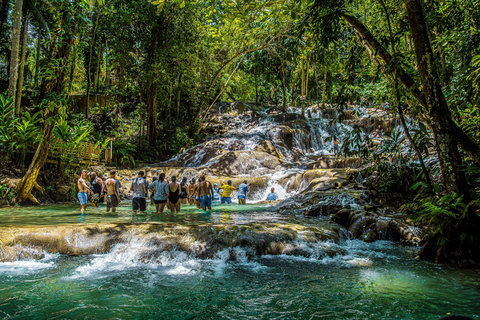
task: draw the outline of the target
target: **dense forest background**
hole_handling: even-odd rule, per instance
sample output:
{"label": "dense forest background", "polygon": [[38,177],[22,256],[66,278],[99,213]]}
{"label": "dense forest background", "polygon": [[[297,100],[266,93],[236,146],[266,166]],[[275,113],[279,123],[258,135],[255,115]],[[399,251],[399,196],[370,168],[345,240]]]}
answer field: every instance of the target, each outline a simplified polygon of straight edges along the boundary
{"label": "dense forest background", "polygon": [[[202,126],[213,103],[224,101],[245,101],[260,109],[275,105],[282,113],[292,106],[304,108],[309,105],[332,106],[342,112],[348,104],[369,105],[389,104],[389,111],[403,123],[403,134],[390,133],[390,144],[380,150],[356,132],[344,147],[343,155],[362,156],[372,164],[376,173],[375,188],[388,192],[398,191],[416,198],[408,203],[404,210],[423,210],[425,221],[435,222],[439,229],[433,230],[437,243],[455,237],[457,247],[463,244],[471,250],[478,219],[480,140],[479,88],[480,82],[480,1],[382,0],[237,1],[139,0],[135,1],[117,0],[76,1],[58,0],[0,0],[0,93],[0,154],[2,166],[19,168],[24,177],[16,189],[17,201],[35,200],[30,192],[51,148],[63,149],[60,171],[67,175],[74,169],[69,164],[74,156],[74,147],[87,140],[104,149],[114,137],[114,161],[119,166],[167,159],[196,144],[206,137]],[[407,144],[413,153],[402,153],[400,146]]]}

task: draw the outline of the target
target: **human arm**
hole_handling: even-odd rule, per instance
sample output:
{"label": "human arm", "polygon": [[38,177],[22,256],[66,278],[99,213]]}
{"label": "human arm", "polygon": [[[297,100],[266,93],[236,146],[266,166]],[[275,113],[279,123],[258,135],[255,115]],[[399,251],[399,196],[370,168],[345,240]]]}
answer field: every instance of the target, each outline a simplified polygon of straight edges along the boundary
{"label": "human arm", "polygon": [[84,179],[81,179],[80,183],[82,184],[87,193],[89,193],[93,195],[93,192],[86,183]]}

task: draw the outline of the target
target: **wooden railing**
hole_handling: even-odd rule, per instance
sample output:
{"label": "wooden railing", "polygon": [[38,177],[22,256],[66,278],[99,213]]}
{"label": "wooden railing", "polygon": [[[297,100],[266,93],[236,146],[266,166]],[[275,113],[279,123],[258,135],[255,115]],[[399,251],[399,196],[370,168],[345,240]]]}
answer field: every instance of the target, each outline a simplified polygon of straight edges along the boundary
{"label": "wooden railing", "polygon": [[[104,149],[103,152],[99,146],[95,147],[94,143],[86,142],[81,142],[77,147],[75,153],[74,165],[77,164],[85,164],[92,165],[100,163],[111,163],[112,161],[111,149],[109,148]],[[60,148],[56,147],[51,149],[49,156],[47,160],[48,163],[58,163],[60,160],[61,154],[65,151]]]}

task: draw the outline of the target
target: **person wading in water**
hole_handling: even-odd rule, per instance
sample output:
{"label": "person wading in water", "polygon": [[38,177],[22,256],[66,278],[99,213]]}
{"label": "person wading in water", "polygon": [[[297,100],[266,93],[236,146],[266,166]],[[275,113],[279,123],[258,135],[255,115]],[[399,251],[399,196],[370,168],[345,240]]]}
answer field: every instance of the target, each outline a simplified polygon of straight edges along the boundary
{"label": "person wading in water", "polygon": [[188,190],[187,192],[188,187],[187,182],[187,178],[185,177],[184,176],[180,185],[181,190],[180,193],[180,203],[185,205],[188,204]]}
{"label": "person wading in water", "polygon": [[110,212],[110,208],[114,214],[115,213],[118,206],[121,201],[120,199],[118,190],[117,186],[116,171],[111,169],[110,173],[110,177],[105,181],[106,197],[106,212]]}
{"label": "person wading in water", "polygon": [[132,208],[135,215],[139,209],[142,214],[146,211],[146,197],[148,193],[148,187],[149,185],[147,181],[144,177],[145,175],[144,171],[139,171],[137,178],[133,180],[131,186],[130,191],[133,191],[132,204]]}
{"label": "person wading in water", "polygon": [[213,196],[214,196],[213,188],[212,184],[208,181],[206,181],[206,177],[203,174],[200,178],[200,182],[197,189],[198,191],[198,196],[200,203],[201,208],[206,211],[206,209],[211,210]]}
{"label": "person wading in water", "polygon": [[154,200],[156,208],[156,212],[159,213],[163,213],[163,211],[167,203],[167,197],[169,192],[169,188],[168,184],[165,180],[165,173],[161,173],[159,176],[159,179],[150,184],[149,187],[150,190],[155,190]]}
{"label": "person wading in water", "polygon": [[90,180],[91,188],[92,192],[93,190],[93,195],[91,205],[97,208],[99,203],[103,202],[103,197],[102,197],[104,189],[104,183],[102,179],[98,177],[97,177],[95,172],[90,172],[90,176],[91,182]]}
{"label": "person wading in water", "polygon": [[196,204],[196,198],[195,200],[196,194],[196,186],[195,182],[196,182],[195,178],[192,178],[188,187],[188,201],[190,205],[192,205]]}
{"label": "person wading in water", "polygon": [[77,186],[79,191],[77,195],[80,205],[80,211],[82,215],[87,207],[88,199],[88,193],[91,193],[93,196],[93,193],[88,186],[85,179],[87,178],[87,171],[83,170],[78,180],[77,181]]}
{"label": "person wading in water", "polygon": [[171,178],[172,182],[169,184],[168,205],[169,208],[172,213],[176,213],[180,212],[181,205],[180,200],[180,191],[181,187],[180,186],[176,181],[176,176],[172,176]]}

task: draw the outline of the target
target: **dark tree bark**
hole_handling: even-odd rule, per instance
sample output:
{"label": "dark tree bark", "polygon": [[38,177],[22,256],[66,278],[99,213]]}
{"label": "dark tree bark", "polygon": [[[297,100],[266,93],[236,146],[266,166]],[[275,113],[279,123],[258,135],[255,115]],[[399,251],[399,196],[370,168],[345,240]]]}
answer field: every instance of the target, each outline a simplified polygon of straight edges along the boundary
{"label": "dark tree bark", "polygon": [[15,101],[15,112],[17,115],[20,114],[21,101],[22,97],[23,84],[24,74],[26,55],[28,36],[29,13],[27,8],[24,19],[24,24],[22,40],[21,57],[20,59],[19,70],[17,89]]}
{"label": "dark tree bark", "polygon": [[40,64],[41,46],[41,40],[43,31],[44,30],[40,28],[38,32],[37,46],[36,53],[36,62],[35,69],[34,84],[36,88],[38,84],[39,71],[40,69]]}
{"label": "dark tree bark", "polygon": [[[427,102],[424,93],[415,85],[415,81],[413,79],[402,67],[392,63],[392,57],[388,51],[385,48],[362,23],[355,17],[342,12],[340,15],[362,38],[367,44],[369,49],[376,53],[385,64],[392,67],[398,79],[419,103],[421,105],[425,108],[427,108]],[[459,144],[464,151],[478,163],[480,164],[480,146],[470,137],[450,118],[445,121],[450,122],[449,126],[452,130],[451,134],[455,136]]]}
{"label": "dark tree bark", "polygon": [[[145,93],[146,97],[147,109],[147,140],[150,146],[154,146],[156,142],[157,124],[158,118],[157,114],[156,101],[156,85],[154,81],[149,81],[146,92]],[[157,45],[159,37],[158,27],[156,25],[153,31],[152,38],[147,59],[147,65],[151,65],[156,57],[156,53]]]}
{"label": "dark tree bark", "polygon": [[423,13],[422,5],[420,0],[405,0],[405,4],[406,8],[416,56],[419,75],[420,75],[426,103],[426,107],[435,139],[437,152],[439,157],[444,182],[447,189],[462,195],[467,203],[469,198],[469,190],[466,178],[464,173],[461,169],[462,163],[462,159],[458,147],[459,142],[455,134],[455,124],[452,119],[450,111],[441,88],[440,80],[435,62],[435,57],[431,45]]}
{"label": "dark tree bark", "polygon": [[15,3],[13,29],[12,42],[10,60],[10,66],[8,96],[14,97],[15,101],[16,94],[18,77],[19,55],[20,46],[21,28],[23,2],[24,0],[16,0]]}
{"label": "dark tree bark", "polygon": [[[51,107],[47,107],[44,116],[45,121],[42,130],[42,136],[32,161],[26,173],[17,186],[17,195],[16,199],[17,203],[24,203],[30,201],[35,204],[39,204],[37,200],[31,193],[32,189],[36,188],[42,191],[36,182],[39,172],[44,165],[50,150],[50,146],[56,124],[55,118],[59,113],[60,106],[55,105]],[[54,93],[58,95],[62,94],[64,90],[66,71],[68,68],[68,58],[71,51],[70,49],[73,44],[72,32],[67,34],[62,40],[60,47],[51,47],[55,52],[53,58],[57,61],[61,61],[57,71],[57,77],[49,79],[43,78],[41,86],[39,99],[42,100],[50,93]]]}

